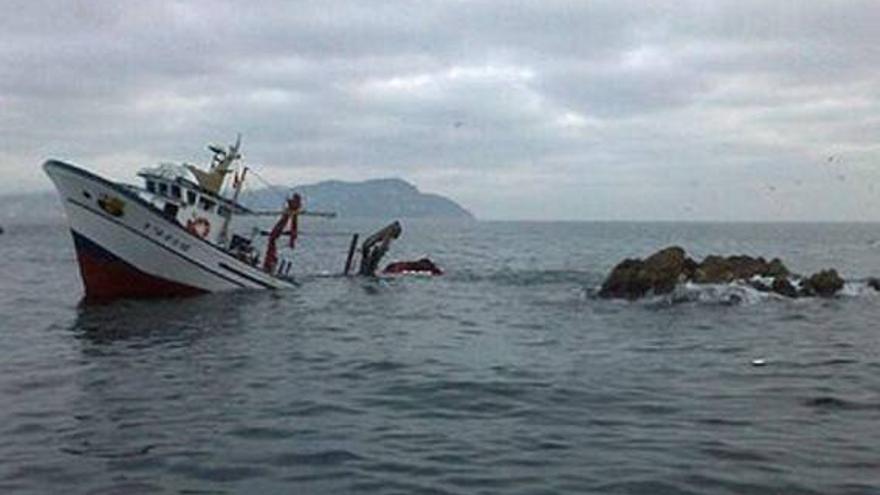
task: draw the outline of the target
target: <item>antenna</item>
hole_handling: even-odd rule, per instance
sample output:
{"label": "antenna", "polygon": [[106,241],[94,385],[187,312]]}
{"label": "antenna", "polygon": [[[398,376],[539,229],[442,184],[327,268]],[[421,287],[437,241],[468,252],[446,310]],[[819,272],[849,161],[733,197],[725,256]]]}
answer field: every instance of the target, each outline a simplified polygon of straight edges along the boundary
{"label": "antenna", "polygon": [[242,136],[240,132],[236,134],[236,140],[234,145],[229,149],[229,154],[233,156],[233,159],[241,158],[241,156],[238,152],[240,148]]}

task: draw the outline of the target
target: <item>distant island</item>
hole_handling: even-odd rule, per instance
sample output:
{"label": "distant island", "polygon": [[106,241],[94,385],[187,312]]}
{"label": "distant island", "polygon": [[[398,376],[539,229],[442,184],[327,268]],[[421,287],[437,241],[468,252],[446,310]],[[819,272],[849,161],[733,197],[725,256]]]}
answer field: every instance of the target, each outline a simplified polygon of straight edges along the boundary
{"label": "distant island", "polygon": [[[401,179],[388,178],[353,182],[330,180],[313,184],[297,186],[289,190],[299,193],[303,196],[308,209],[335,212],[341,217],[352,218],[426,218],[471,220],[476,219],[472,213],[454,201],[441,195],[420,192],[417,187]],[[251,191],[241,197],[241,203],[255,209],[271,209],[279,207],[279,192],[277,188]]]}

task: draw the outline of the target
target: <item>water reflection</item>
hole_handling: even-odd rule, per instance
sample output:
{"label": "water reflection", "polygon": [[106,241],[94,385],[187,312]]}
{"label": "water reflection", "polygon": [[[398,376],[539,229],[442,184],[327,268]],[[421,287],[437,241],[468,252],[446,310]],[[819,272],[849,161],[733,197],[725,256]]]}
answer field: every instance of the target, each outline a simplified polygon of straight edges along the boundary
{"label": "water reflection", "polygon": [[[81,361],[68,402],[69,421],[56,440],[60,453],[82,459],[76,465],[83,469],[108,470],[130,480],[155,478],[158,473],[201,465],[213,453],[226,451],[222,425],[234,424],[244,412],[238,410],[253,391],[249,383],[241,381],[242,371],[258,365],[253,353],[259,330],[252,325],[260,314],[279,304],[279,297],[288,299],[287,304],[296,305],[296,298],[263,291],[230,293],[157,301],[121,301],[108,305],[82,307],[70,329],[81,344]],[[126,488],[114,482],[99,488],[116,490]]]}
{"label": "water reflection", "polygon": [[186,341],[212,334],[219,334],[242,326],[242,310],[254,304],[264,302],[270,298],[270,294],[265,292],[238,292],[222,294],[209,294],[195,297],[154,300],[123,300],[103,305],[80,305],[77,317],[70,329],[79,338],[94,344],[104,344],[116,341],[139,340],[160,345],[164,343],[182,340]]}

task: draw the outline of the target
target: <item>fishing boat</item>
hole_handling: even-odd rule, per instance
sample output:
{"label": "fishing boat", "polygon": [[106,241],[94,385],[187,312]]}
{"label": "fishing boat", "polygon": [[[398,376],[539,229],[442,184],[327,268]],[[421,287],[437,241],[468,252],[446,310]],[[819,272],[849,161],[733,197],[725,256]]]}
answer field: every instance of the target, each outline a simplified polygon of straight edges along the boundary
{"label": "fishing boat", "polygon": [[[262,212],[251,210],[237,202],[249,169],[240,164],[240,135],[234,144],[227,147],[212,145],[207,148],[214,154],[210,164],[206,169],[187,164],[164,164],[141,170],[137,175],[144,181],[139,185],[111,181],[70,163],[52,159],[44,163],[43,168],[58,190],[68,218],[87,301],[105,301],[120,298],[136,298],[182,296],[239,289],[283,289],[295,286],[290,270],[292,262],[279,254],[278,239],[287,235],[289,248],[293,248],[297,235],[297,218],[307,214],[298,195],[288,198],[280,211]],[[250,234],[233,231],[233,218],[240,215],[260,215],[277,214],[277,220],[264,245],[258,249],[255,240],[260,231],[252,227]]]}

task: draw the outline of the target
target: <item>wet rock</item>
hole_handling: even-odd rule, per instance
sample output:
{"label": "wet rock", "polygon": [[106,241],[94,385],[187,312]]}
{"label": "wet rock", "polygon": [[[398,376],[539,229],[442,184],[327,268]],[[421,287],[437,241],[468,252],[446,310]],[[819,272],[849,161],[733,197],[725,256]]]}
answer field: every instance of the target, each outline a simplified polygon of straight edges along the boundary
{"label": "wet rock", "polygon": [[867,284],[868,286],[876,291],[880,291],[880,279],[871,277],[867,280]]}
{"label": "wet rock", "polygon": [[840,276],[835,269],[830,269],[821,271],[812,275],[802,282],[802,290],[804,295],[826,297],[832,297],[844,287],[844,280]]}
{"label": "wet rock", "polygon": [[626,259],[615,267],[603,283],[598,296],[605,298],[617,298],[636,299],[644,296],[651,292],[655,294],[663,294],[671,292],[678,283],[689,279],[696,267],[696,263],[686,256],[685,250],[677,246],[673,246],[662,250],[655,253],[643,261],[639,259]]}
{"label": "wet rock", "polygon": [[733,282],[734,278],[733,274],[725,258],[720,256],[710,255],[705,258],[698,266],[695,273],[694,280],[697,283],[712,283],[716,284]]}
{"label": "wet rock", "polygon": [[688,271],[692,271],[695,266],[694,262],[688,258],[683,248],[677,246],[673,246],[662,250],[652,255],[645,260],[643,269],[645,273],[651,281],[654,292],[659,293],[666,293],[671,292],[679,281],[683,281],[690,277]]}
{"label": "wet rock", "polygon": [[749,285],[756,290],[760,292],[772,292],[772,287],[766,283],[763,279],[756,278],[749,281]]}
{"label": "wet rock", "polygon": [[791,282],[787,278],[783,276],[774,279],[771,287],[772,292],[791,298],[795,298],[799,295],[797,290]]}
{"label": "wet rock", "polygon": [[791,274],[789,270],[779,258],[773,258],[767,265],[761,276],[767,277],[778,278],[787,278]]}
{"label": "wet rock", "polygon": [[763,257],[754,258],[747,256],[732,256],[727,258],[728,263],[735,279],[740,280],[748,279],[757,276],[763,276],[768,269],[768,264]]}
{"label": "wet rock", "polygon": [[636,299],[645,295],[651,288],[644,277],[640,277],[640,272],[645,263],[639,259],[625,259],[613,268],[612,271],[603,283],[599,292],[599,296],[605,298],[617,298]]}
{"label": "wet rock", "polygon": [[[742,255],[728,256],[708,255],[700,264],[691,259],[681,247],[673,246],[661,250],[644,259],[626,259],[614,267],[600,288],[598,295],[604,298],[638,299],[649,294],[664,294],[672,292],[678,283],[689,282],[700,284],[726,284],[734,282],[746,283],[762,292],[771,292],[792,298],[807,296],[831,297],[843,288],[844,281],[835,270],[824,270],[804,280],[792,273],[778,257],[768,261],[763,258]],[[880,292],[880,279],[871,279],[867,284]],[[792,279],[800,280],[793,284]]]}
{"label": "wet rock", "polygon": [[738,280],[748,280],[756,276],[765,277],[781,277],[786,276],[790,273],[783,263],[777,257],[768,263],[763,257],[756,258],[742,255],[726,257],[711,255],[705,258],[695,270],[693,281],[699,283],[724,284]]}
{"label": "wet rock", "polygon": [[[634,258],[624,260],[611,271],[599,290],[599,298],[637,299],[650,294],[666,294],[672,292],[679,283],[688,282],[703,284],[727,284],[733,282],[745,283],[762,292],[772,292],[790,298],[811,296],[832,297],[844,287],[844,279],[833,269],[820,271],[805,279],[791,273],[779,257],[768,261],[761,257],[742,256],[708,256],[700,263],[695,262],[677,245],[660,250],[643,260]],[[867,285],[880,292],[880,279],[868,279]]]}

